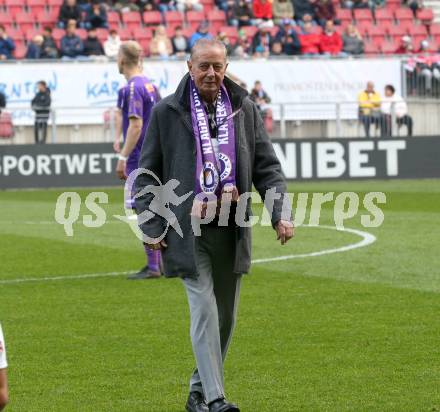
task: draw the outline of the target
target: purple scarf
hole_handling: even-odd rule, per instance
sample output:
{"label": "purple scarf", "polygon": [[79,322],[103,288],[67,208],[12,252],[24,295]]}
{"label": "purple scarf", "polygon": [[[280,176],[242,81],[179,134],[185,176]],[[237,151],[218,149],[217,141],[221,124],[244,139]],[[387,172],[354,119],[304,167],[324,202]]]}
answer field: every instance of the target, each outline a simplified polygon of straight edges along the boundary
{"label": "purple scarf", "polygon": [[197,89],[192,79],[190,79],[190,98],[193,129],[196,146],[196,165],[195,196],[201,193],[214,194],[218,197],[225,191],[235,190],[236,185],[235,168],[236,163],[235,140],[235,135],[233,118],[236,113],[232,111],[232,106],[226,89],[223,84],[219,91],[216,108],[216,123],[218,126],[218,161],[212,145],[208,116]]}

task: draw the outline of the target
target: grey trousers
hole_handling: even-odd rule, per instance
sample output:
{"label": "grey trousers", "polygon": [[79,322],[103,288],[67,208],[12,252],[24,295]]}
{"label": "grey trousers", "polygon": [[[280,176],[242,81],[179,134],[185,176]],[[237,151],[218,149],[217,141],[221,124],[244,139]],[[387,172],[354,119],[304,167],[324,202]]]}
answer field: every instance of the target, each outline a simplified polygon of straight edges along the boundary
{"label": "grey trousers", "polygon": [[216,399],[224,397],[224,386],[223,365],[231,339],[236,320],[240,289],[241,275],[233,274],[233,269],[235,254],[235,230],[227,227],[202,227],[201,237],[196,237],[195,246],[195,257],[199,275],[197,279],[184,278],[183,282],[187,293],[190,311],[191,323],[191,339],[197,366],[190,380],[190,391],[197,391],[203,394],[208,403]]}

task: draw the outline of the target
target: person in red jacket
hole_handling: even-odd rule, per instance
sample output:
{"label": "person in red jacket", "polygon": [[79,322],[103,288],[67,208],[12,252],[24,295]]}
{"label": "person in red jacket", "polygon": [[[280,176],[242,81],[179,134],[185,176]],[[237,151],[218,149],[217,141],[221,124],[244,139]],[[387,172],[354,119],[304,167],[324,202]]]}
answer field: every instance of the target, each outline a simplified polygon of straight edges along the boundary
{"label": "person in red jacket", "polygon": [[254,0],[253,5],[253,9],[255,19],[270,20],[272,19],[272,3],[267,0]]}
{"label": "person in red jacket", "polygon": [[320,54],[320,35],[315,32],[313,26],[310,22],[304,24],[303,32],[300,36],[301,52],[303,55],[313,56],[311,55],[316,55]]}
{"label": "person in red jacket", "polygon": [[343,47],[343,42],[342,38],[339,33],[335,31],[333,21],[329,20],[326,23],[324,32],[320,35],[320,50],[324,55],[341,56]]}

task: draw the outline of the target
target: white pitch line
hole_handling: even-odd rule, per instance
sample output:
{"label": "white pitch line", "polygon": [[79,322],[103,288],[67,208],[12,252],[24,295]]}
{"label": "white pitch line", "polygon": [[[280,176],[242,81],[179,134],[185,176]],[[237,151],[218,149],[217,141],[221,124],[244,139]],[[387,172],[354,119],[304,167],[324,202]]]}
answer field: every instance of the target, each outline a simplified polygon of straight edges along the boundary
{"label": "white pitch line", "polygon": [[[356,243],[332,249],[327,249],[320,251],[302,254],[283,255],[278,257],[257,259],[251,261],[252,264],[259,264],[300,258],[315,257],[328,254],[344,252],[363,247],[365,247],[375,242],[377,238],[370,233],[354,229],[346,228],[339,229],[332,226],[318,226],[302,225],[302,227],[308,227],[328,229],[351,233],[361,236],[362,240]],[[33,282],[58,281],[63,280],[70,280],[87,279],[105,277],[112,277],[126,275],[135,271],[99,273],[65,276],[60,276],[36,278],[23,278],[0,280],[0,284],[15,284]]]}

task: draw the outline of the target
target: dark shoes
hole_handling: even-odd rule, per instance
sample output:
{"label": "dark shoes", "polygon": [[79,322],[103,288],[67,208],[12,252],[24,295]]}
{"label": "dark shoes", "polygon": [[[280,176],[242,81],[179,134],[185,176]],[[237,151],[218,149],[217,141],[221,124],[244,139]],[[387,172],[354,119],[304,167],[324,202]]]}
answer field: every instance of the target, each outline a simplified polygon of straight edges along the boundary
{"label": "dark shoes", "polygon": [[189,412],[209,412],[208,406],[205,402],[204,397],[201,393],[197,392],[191,392],[189,395],[188,400],[186,406],[186,410]]}
{"label": "dark shoes", "polygon": [[160,272],[153,271],[149,269],[147,265],[137,273],[134,274],[127,277],[127,279],[132,280],[151,279],[158,278],[162,277]]}
{"label": "dark shoes", "polygon": [[239,408],[235,405],[226,401],[225,399],[219,399],[215,401],[214,401],[209,404],[209,412],[240,412]]}

